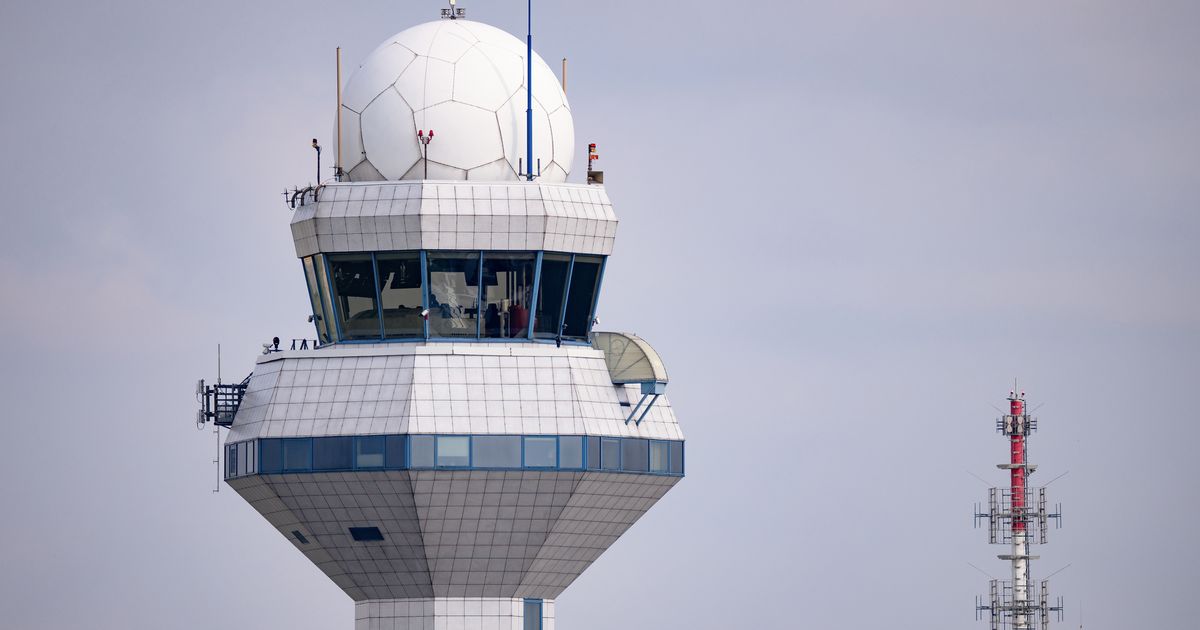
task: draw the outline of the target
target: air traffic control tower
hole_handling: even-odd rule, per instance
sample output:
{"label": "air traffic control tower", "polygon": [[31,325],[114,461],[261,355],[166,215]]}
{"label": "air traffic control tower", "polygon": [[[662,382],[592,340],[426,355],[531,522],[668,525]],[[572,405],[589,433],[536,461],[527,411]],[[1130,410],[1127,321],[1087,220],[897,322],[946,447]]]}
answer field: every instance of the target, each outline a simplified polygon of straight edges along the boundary
{"label": "air traffic control tower", "polygon": [[405,29],[372,52],[344,86],[334,135],[336,178],[289,194],[292,236],[310,297],[317,340],[269,344],[244,382],[200,385],[201,421],[228,428],[223,467],[226,483],[356,602],[356,629],[552,630],[555,598],[684,476],[684,438],[664,393],[668,375],[656,352],[637,335],[593,331],[598,298],[618,224],[599,172],[588,171],[587,183],[567,183],[575,152],[572,114],[558,79],[524,41],[451,10],[448,18]]}

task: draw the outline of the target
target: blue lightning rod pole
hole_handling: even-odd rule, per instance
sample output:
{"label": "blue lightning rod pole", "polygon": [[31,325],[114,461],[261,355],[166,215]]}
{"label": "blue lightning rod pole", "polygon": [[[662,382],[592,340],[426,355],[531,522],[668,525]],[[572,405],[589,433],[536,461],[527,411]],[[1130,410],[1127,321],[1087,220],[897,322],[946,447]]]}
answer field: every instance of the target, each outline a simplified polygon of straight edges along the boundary
{"label": "blue lightning rod pole", "polygon": [[527,110],[526,114],[527,130],[527,148],[525,164],[528,170],[527,177],[528,182],[533,180],[533,172],[532,168],[533,162],[532,144],[533,140],[532,89],[532,19],[531,14],[532,0],[527,0],[527,76],[526,80],[527,94]]}

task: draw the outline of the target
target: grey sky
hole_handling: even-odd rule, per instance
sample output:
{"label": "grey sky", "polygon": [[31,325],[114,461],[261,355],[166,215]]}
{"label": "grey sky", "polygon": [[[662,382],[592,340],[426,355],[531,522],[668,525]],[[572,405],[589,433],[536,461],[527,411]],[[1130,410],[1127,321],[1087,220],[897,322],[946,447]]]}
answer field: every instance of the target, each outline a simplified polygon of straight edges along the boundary
{"label": "grey sky", "polygon": [[[621,226],[599,306],[602,328],[635,331],[655,345],[668,362],[672,401],[689,441],[689,476],[558,600],[559,628],[973,628],[973,598],[987,586],[968,560],[1000,577],[1007,569],[968,517],[987,489],[968,470],[1001,484],[1005,445],[991,423],[1013,376],[1020,376],[1043,423],[1031,447],[1040,484],[1069,469],[1051,488],[1067,515],[1036,568],[1042,576],[1072,562],[1051,584],[1067,600],[1069,624],[1097,628],[1179,628],[1195,626],[1188,603],[1200,576],[1195,530],[1200,508],[1195,394],[1200,346],[1200,72],[1200,8],[1193,2],[539,3],[534,46],[549,61],[570,57],[568,88],[580,147],[596,141]],[[231,490],[212,495],[214,438],[192,428],[194,378],[215,376],[215,343],[224,344],[226,378],[244,377],[262,340],[310,334],[304,285],[278,191],[312,179],[311,136],[329,142],[333,111],[333,48],[351,69],[384,37],[436,15],[438,2],[6,2],[0,6],[0,170],[4,175],[0,277],[6,343],[0,368],[7,448],[0,460],[0,625],[15,628],[350,628],[352,602]],[[523,34],[523,2],[464,2],[471,17]]]}

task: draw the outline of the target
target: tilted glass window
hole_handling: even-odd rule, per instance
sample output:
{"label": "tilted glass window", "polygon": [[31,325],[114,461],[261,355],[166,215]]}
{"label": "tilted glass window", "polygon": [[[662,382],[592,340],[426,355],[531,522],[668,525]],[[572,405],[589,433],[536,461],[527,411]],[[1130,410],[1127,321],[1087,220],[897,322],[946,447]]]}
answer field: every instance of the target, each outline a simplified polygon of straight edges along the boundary
{"label": "tilted glass window", "polygon": [[416,468],[427,468],[435,466],[435,440],[434,436],[426,435],[415,435],[410,437],[409,441],[410,447],[410,466]]}
{"label": "tilted glass window", "polygon": [[483,261],[483,297],[482,338],[527,338],[534,281],[536,256],[531,254],[485,253]]}
{"label": "tilted glass window", "polygon": [[528,467],[555,467],[557,463],[557,439],[553,437],[524,437],[524,465]]}
{"label": "tilted glass window", "polygon": [[559,467],[565,469],[583,469],[583,437],[579,436],[559,436]]}
{"label": "tilted glass window", "polygon": [[348,436],[340,437],[319,437],[313,439],[313,470],[348,470],[352,468],[353,438]]}
{"label": "tilted glass window", "polygon": [[559,332],[570,264],[570,256],[562,254],[543,254],[537,301],[534,333],[536,337],[553,339],[558,336]]}
{"label": "tilted glass window", "polygon": [[338,339],[337,325],[333,305],[332,293],[327,274],[327,263],[324,255],[318,254],[313,257],[314,268],[317,278],[317,285],[322,297],[324,306],[322,314],[329,337],[334,340]]}
{"label": "tilted glass window", "polygon": [[380,254],[376,256],[378,270],[380,299],[382,307],[385,338],[410,338],[423,336],[423,322],[420,314],[423,309],[423,299],[420,256],[418,252],[410,252],[395,254]]}
{"label": "tilted glass window", "polygon": [[478,328],[479,298],[479,254],[475,252],[456,253],[431,253],[427,256],[429,296],[429,331],[431,337],[476,337]]}
{"label": "tilted glass window", "polygon": [[[327,313],[324,309],[324,304],[321,298],[320,288],[317,272],[313,256],[303,258],[303,264],[313,312],[314,322],[319,340],[323,343],[330,343],[334,338],[331,330],[333,313]],[[319,271],[324,272],[323,268]]]}
{"label": "tilted glass window", "polygon": [[517,436],[476,436],[471,439],[472,445],[472,459],[471,466],[479,468],[518,468],[521,464],[521,438]]}
{"label": "tilted glass window", "polygon": [[334,292],[334,301],[339,319],[342,339],[353,340],[376,339],[380,338],[380,329],[378,307],[376,295],[374,266],[370,254],[330,255],[329,264]]}
{"label": "tilted glass window", "polygon": [[364,436],[355,438],[355,468],[380,468],[384,467],[385,440],[383,436]]}
{"label": "tilted glass window", "polygon": [[635,439],[627,438],[622,441],[622,470],[636,472],[646,472],[648,469],[648,441],[644,439]]}
{"label": "tilted glass window", "polygon": [[437,467],[466,467],[470,465],[470,451],[469,446],[470,438],[466,436],[438,436],[437,441]]}
{"label": "tilted glass window", "polygon": [[572,269],[562,331],[562,337],[578,340],[586,339],[591,325],[591,320],[599,282],[602,258],[598,257],[576,255]]}

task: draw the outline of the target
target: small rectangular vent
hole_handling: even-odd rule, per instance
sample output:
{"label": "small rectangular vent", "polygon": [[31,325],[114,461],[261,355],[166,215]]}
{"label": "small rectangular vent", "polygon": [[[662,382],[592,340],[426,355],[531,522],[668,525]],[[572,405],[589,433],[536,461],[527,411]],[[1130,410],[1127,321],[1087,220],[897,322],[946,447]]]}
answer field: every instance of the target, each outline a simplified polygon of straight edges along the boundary
{"label": "small rectangular vent", "polygon": [[305,545],[309,544],[309,540],[298,530],[293,530],[291,533],[300,543]]}
{"label": "small rectangular vent", "polygon": [[378,527],[350,527],[349,531],[353,539],[360,542],[375,541],[384,541],[384,536]]}

